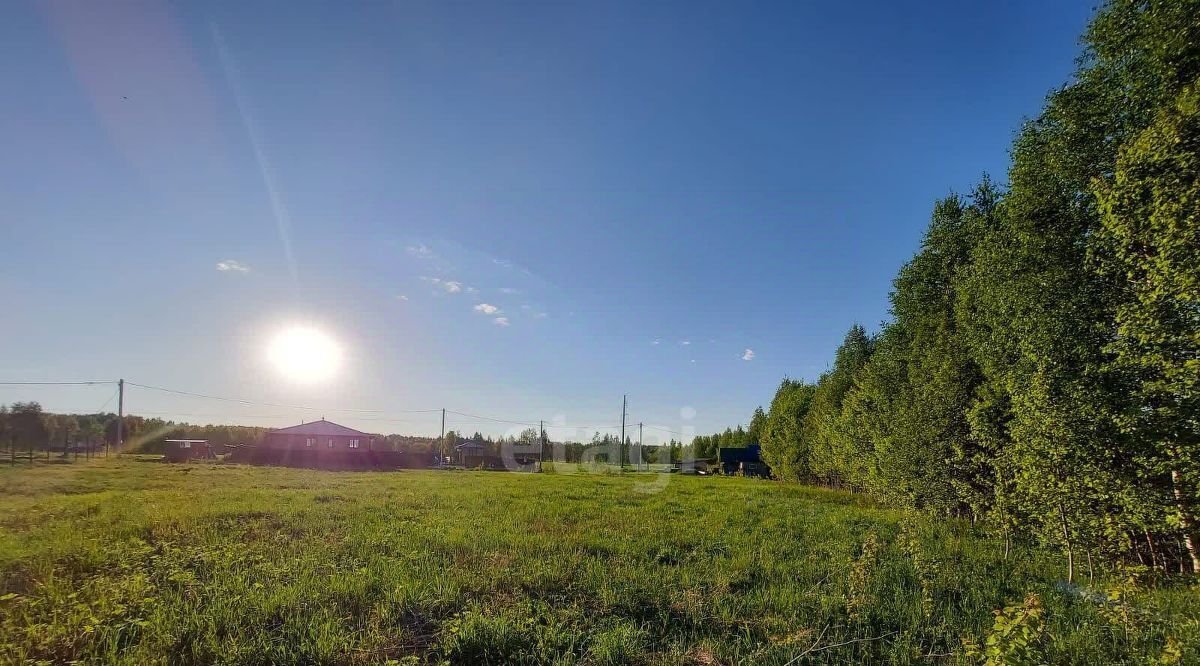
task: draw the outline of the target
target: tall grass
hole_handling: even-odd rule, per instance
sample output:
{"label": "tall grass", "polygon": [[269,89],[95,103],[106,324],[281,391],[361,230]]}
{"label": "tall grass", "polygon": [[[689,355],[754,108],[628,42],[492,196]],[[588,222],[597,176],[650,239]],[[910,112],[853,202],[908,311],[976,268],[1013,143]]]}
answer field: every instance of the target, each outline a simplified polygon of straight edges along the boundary
{"label": "tall grass", "polygon": [[1028,654],[1045,663],[1140,663],[1162,656],[1194,661],[1200,636],[1200,590],[1183,586],[1129,588],[1119,600],[1127,615],[1059,583],[1061,564],[1055,556],[1019,547],[1005,560],[1001,545],[958,522],[925,520],[837,492],[741,479],[672,476],[663,488],[650,483],[651,475],[449,472],[340,473],[216,464],[170,465],[115,458],[87,464],[0,469],[0,659],[10,662],[86,660],[113,663],[456,663],[605,664],[969,663],[965,638],[981,653],[996,622],[993,612],[1035,595],[1043,611]]}

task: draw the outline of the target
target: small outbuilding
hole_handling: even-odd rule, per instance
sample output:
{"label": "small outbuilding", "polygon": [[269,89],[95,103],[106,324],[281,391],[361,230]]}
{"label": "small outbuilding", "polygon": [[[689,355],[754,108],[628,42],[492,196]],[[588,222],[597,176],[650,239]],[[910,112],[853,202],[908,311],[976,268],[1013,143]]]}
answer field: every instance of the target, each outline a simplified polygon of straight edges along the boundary
{"label": "small outbuilding", "polygon": [[464,467],[473,468],[490,466],[486,448],[483,443],[473,440],[469,440],[455,446],[459,464]]}
{"label": "small outbuilding", "polygon": [[739,475],[766,478],[770,478],[770,467],[762,460],[760,444],[752,443],[745,447],[719,448],[719,456],[722,473],[728,475]]}
{"label": "small outbuilding", "polygon": [[199,459],[214,459],[215,455],[210,446],[208,440],[192,439],[166,439],[165,443],[164,458],[170,462],[178,462]]}
{"label": "small outbuilding", "polygon": [[536,472],[541,470],[541,456],[540,447],[501,444],[499,453],[489,449],[488,445],[476,440],[469,440],[455,446],[459,464],[465,468],[474,469]]}
{"label": "small outbuilding", "polygon": [[703,459],[686,459],[679,462],[673,463],[673,467],[680,473],[686,475],[708,475],[710,472],[710,461]]}

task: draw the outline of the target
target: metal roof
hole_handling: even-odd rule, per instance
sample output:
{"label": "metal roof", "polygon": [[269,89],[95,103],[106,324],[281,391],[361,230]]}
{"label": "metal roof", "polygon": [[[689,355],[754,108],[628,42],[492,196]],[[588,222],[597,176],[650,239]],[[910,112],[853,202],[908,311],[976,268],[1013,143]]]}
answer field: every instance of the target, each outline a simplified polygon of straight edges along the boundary
{"label": "metal roof", "polygon": [[719,458],[724,463],[753,462],[761,462],[761,450],[759,444],[752,443],[745,447],[723,447],[719,448]]}
{"label": "metal roof", "polygon": [[356,436],[369,437],[369,434],[322,419],[321,420],[284,428],[272,430],[271,433],[319,436]]}

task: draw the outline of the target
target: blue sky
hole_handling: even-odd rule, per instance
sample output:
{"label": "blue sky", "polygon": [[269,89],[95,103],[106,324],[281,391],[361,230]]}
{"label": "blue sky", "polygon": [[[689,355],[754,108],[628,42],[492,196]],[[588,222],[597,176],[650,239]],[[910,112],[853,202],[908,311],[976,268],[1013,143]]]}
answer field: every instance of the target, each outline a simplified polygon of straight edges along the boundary
{"label": "blue sky", "polygon": [[[130,388],[129,411],[201,422],[285,425],[320,416],[377,432],[437,433],[440,415],[405,411],[445,408],[508,420],[612,426],[619,422],[621,393],[630,394],[630,420],[698,434],[746,422],[755,405],[766,405],[783,375],[813,379],[826,368],[845,330],[856,321],[873,328],[886,316],[890,279],[916,248],[935,198],[971,187],[985,170],[1003,180],[1012,133],[1071,72],[1091,2],[771,3],[661,2],[377,3],[209,2],[72,3],[0,4],[1,72],[7,88],[0,115],[0,307],[0,381],[126,379],[150,385],[261,402],[310,405],[312,410],[223,402]],[[340,342],[346,354],[340,373],[326,383],[298,387],[263,362],[268,339],[297,321],[321,327]],[[112,395],[108,387],[0,387],[0,403],[36,398],[53,411],[95,411]],[[449,428],[498,434],[520,426],[451,415]]]}

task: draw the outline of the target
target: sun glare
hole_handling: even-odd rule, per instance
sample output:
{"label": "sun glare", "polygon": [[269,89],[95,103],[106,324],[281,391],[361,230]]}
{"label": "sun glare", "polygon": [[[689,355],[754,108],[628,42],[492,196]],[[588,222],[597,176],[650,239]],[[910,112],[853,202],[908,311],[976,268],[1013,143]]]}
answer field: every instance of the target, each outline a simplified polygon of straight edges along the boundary
{"label": "sun glare", "polygon": [[291,380],[300,383],[316,383],[330,378],[337,371],[342,359],[342,350],[337,341],[321,330],[306,326],[292,326],[281,331],[272,340],[268,349],[268,358],[278,371]]}

